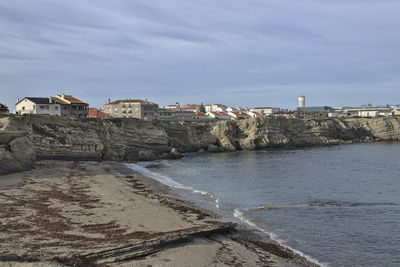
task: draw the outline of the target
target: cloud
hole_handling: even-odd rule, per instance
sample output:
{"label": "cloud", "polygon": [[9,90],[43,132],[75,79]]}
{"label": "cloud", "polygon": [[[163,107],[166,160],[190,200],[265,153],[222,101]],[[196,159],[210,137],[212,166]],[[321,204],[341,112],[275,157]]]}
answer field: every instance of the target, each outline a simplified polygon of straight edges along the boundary
{"label": "cloud", "polygon": [[[295,107],[297,94],[309,94],[315,103],[340,105],[342,101],[358,104],[366,101],[382,103],[400,98],[397,89],[400,84],[397,71],[400,67],[399,34],[400,19],[397,13],[400,7],[400,2],[391,0],[373,1],[349,0],[310,0],[298,1],[292,0],[270,1],[255,0],[243,1],[236,0],[204,1],[170,0],[136,1],[120,0],[112,1],[100,0],[66,1],[39,0],[35,1],[21,0],[17,1],[4,1],[0,3],[0,101],[12,107],[16,97],[33,96],[47,96],[65,90],[87,100],[94,106],[99,106],[108,98],[146,98],[164,104],[179,102],[220,102],[232,105],[261,105],[266,104],[285,107]],[[379,88],[379,96],[375,88]]]}

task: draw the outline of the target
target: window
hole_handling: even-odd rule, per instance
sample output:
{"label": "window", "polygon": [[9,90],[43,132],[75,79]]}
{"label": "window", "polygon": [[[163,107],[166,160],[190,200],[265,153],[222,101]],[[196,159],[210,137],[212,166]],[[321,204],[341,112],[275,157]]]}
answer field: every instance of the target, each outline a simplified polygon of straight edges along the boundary
{"label": "window", "polygon": [[25,107],[23,105],[22,110],[25,110]]}
{"label": "window", "polygon": [[42,106],[39,106],[40,110],[44,110],[45,109],[44,106],[40,105]]}
{"label": "window", "polygon": [[55,106],[55,110],[58,110],[58,106]]}

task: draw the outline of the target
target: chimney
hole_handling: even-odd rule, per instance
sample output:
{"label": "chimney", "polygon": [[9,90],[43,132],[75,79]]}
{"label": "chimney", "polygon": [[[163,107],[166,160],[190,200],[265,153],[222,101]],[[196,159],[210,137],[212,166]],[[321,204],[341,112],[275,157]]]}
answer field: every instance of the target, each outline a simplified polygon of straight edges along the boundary
{"label": "chimney", "polygon": [[17,98],[17,103],[20,102],[20,98]]}
{"label": "chimney", "polygon": [[49,103],[52,104],[52,100],[53,101],[51,96],[47,97],[49,98]]}
{"label": "chimney", "polygon": [[61,94],[61,96],[64,100],[65,97],[65,94]]}
{"label": "chimney", "polygon": [[108,104],[112,103],[111,102],[109,97],[108,100]]}

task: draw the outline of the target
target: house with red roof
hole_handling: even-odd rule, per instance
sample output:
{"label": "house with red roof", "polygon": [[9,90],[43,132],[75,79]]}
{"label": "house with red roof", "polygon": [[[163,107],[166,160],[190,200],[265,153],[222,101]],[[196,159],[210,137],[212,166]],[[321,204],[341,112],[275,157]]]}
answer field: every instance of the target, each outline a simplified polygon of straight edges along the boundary
{"label": "house with red roof", "polygon": [[228,115],[231,116],[231,119],[237,120],[248,119],[246,118],[251,118],[251,116],[244,112],[239,112],[231,111],[233,112],[228,112]]}
{"label": "house with red roof", "polygon": [[71,95],[59,94],[61,95],[56,95],[56,96],[54,100],[59,103],[61,104],[61,116],[66,116],[81,117],[83,118],[88,116],[89,110],[89,104],[82,100],[78,98]]}
{"label": "house with red roof", "polygon": [[231,118],[231,117],[228,113],[224,112],[207,112],[206,115],[211,118],[213,119],[222,120],[230,120]]}

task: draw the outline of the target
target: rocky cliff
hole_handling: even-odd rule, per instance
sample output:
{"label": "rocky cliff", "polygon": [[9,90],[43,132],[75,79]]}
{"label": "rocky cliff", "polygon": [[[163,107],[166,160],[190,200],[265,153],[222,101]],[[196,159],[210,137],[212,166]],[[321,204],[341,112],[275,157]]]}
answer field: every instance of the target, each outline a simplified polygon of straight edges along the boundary
{"label": "rocky cliff", "polygon": [[179,157],[180,153],[192,151],[209,151],[209,152],[264,148],[278,146],[298,146],[332,144],[373,141],[400,141],[400,118],[395,117],[385,118],[313,119],[257,118],[235,121],[179,122],[151,121],[145,121],[134,119],[79,119],[45,116],[9,116],[0,118],[0,173],[7,173],[31,168],[35,159],[113,160],[122,161],[132,161]]}

